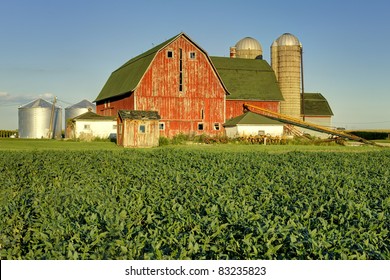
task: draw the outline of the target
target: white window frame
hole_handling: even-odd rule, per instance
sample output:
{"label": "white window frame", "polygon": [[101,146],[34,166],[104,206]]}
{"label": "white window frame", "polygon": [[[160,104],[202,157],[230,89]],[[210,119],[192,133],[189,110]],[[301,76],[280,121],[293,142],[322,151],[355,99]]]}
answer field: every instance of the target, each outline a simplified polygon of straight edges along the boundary
{"label": "white window frame", "polygon": [[165,130],[165,123],[163,122],[159,122],[159,130]]}

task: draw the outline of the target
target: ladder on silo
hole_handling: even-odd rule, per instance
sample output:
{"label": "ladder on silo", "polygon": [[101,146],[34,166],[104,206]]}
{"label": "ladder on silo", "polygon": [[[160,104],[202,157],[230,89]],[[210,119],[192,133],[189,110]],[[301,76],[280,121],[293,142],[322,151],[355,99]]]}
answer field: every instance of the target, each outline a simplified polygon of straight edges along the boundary
{"label": "ladder on silo", "polygon": [[54,121],[55,109],[56,97],[54,97],[54,99],[51,110],[50,121],[49,125],[48,138],[51,139],[53,138],[54,134],[53,135],[54,125]]}
{"label": "ladder on silo", "polygon": [[347,139],[360,142],[371,145],[382,147],[374,142],[365,139],[345,132],[337,130],[330,129],[330,128],[311,123],[286,115],[274,112],[260,107],[244,103],[244,109],[278,121],[292,125],[301,127],[320,132],[325,133]]}

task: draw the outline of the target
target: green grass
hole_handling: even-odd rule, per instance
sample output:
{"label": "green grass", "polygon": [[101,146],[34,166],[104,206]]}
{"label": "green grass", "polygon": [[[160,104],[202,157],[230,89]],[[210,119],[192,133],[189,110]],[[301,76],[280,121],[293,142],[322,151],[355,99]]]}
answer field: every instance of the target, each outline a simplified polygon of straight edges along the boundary
{"label": "green grass", "polygon": [[22,151],[45,150],[117,150],[122,148],[118,146],[115,143],[106,141],[85,142],[62,140],[33,139],[13,139],[5,138],[0,140],[0,151],[5,150],[14,151],[18,150]]}
{"label": "green grass", "polygon": [[[343,146],[335,144],[331,145],[270,145],[229,144],[204,144],[192,143],[194,144],[170,145],[154,148],[140,149],[141,150],[171,149],[218,152],[239,152],[254,151],[276,153],[280,153],[294,151],[299,151],[318,152],[322,151],[327,152],[359,152],[380,151],[386,149],[370,146]],[[112,142],[104,141],[96,141],[88,142],[64,140],[30,139],[20,139],[0,138],[0,151],[19,151],[54,150],[77,151],[115,150],[119,151],[124,149],[121,147]]]}
{"label": "green grass", "polygon": [[[86,144],[105,146],[110,143],[74,143],[78,150],[38,150],[0,151],[0,259],[195,259],[320,259],[355,259],[390,260],[390,169],[390,150],[372,147],[223,145],[175,145],[152,149],[122,149],[113,145],[113,150],[79,150]],[[68,146],[68,142],[41,141],[42,146],[48,147],[55,144]]]}

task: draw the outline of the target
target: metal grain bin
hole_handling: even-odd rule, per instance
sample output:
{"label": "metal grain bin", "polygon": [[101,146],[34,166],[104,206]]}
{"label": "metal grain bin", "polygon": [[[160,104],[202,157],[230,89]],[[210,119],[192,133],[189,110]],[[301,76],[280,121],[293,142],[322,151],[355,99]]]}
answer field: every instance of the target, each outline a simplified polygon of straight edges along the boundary
{"label": "metal grain bin", "polygon": [[43,138],[61,138],[62,130],[62,108],[55,106],[54,109],[53,119],[52,114],[53,104],[40,98],[25,105],[18,108],[19,138],[32,138],[36,139]]}
{"label": "metal grain bin", "polygon": [[[85,113],[89,111],[96,112],[96,105],[95,105],[91,102],[85,99],[81,101],[80,102],[65,108],[65,127],[67,127],[67,123],[69,119],[72,119]],[[65,136],[68,137],[68,131],[66,130]]]}

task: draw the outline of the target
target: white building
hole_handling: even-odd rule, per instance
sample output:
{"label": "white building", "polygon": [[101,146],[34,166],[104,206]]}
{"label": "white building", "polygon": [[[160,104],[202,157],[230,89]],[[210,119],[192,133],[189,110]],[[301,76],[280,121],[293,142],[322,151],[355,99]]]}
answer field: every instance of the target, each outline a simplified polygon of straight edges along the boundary
{"label": "white building", "polygon": [[255,136],[260,135],[281,136],[283,135],[283,130],[284,128],[282,123],[268,118],[252,112],[247,112],[242,115],[231,119],[227,121],[224,125],[227,137],[233,138],[243,136]]}
{"label": "white building", "polygon": [[[304,101],[304,105],[303,109],[304,121],[332,129],[332,119],[333,113],[330,107],[328,102],[322,94],[318,93],[303,93]],[[303,132],[319,138],[328,138],[329,136],[328,134],[322,133],[307,129],[299,128]]]}
{"label": "white building", "polygon": [[102,116],[95,113],[89,111],[74,118],[68,121],[67,126],[67,135],[71,138],[79,139],[84,140],[92,140],[96,138],[106,139],[110,138],[117,133],[117,122],[116,117],[110,116]]}

